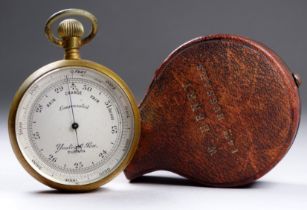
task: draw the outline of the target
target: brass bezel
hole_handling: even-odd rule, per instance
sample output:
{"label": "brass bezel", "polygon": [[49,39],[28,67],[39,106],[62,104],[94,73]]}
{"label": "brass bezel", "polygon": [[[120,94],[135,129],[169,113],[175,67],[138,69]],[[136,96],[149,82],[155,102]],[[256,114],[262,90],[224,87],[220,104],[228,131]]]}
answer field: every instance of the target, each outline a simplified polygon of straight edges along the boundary
{"label": "brass bezel", "polygon": [[[18,90],[15,96],[11,105],[8,121],[8,127],[9,135],[12,147],[15,154],[17,158],[21,164],[29,174],[42,183],[52,188],[60,190],[81,192],[94,190],[98,188],[102,185],[108,182],[124,170],[131,160],[137,148],[138,142],[140,135],[140,114],[134,97],[131,91],[123,80],[115,73],[111,70],[106,67],[91,61],[87,60],[79,59],[81,60],[60,60],[46,65],[42,67],[30,75],[22,84]],[[26,91],[33,83],[46,74],[55,70],[62,67],[68,67],[71,66],[77,66],[86,67],[97,71],[105,74],[111,78],[120,86],[127,96],[132,108],[134,115],[134,137],[131,146],[130,150],[127,154],[125,158],[115,170],[110,174],[104,178],[92,183],[83,185],[67,185],[58,183],[50,180],[44,177],[37,172],[26,160],[22,154],[18,144],[16,136],[15,123],[16,115],[19,104],[23,96]]]}

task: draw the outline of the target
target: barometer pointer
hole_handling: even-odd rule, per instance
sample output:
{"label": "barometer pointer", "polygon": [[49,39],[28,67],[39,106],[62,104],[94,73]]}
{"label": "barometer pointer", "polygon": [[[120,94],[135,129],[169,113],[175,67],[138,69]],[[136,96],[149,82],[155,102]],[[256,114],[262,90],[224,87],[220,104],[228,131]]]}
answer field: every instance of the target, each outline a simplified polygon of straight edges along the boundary
{"label": "barometer pointer", "polygon": [[72,104],[72,98],[70,92],[71,94],[70,90],[69,83],[67,75],[66,74],[66,78],[68,89],[68,93],[70,101],[70,105],[73,118],[73,120],[72,127],[75,132],[77,142],[76,149],[77,152],[79,147],[81,150],[81,145],[79,143],[77,129],[79,126],[77,122],[76,124],[74,112]]}

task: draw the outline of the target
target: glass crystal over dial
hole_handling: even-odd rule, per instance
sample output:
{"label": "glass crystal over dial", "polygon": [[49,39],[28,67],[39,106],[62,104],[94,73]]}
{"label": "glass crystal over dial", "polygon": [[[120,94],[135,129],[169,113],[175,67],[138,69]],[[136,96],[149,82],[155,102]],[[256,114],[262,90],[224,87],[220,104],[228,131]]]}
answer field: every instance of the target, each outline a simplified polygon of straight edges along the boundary
{"label": "glass crystal over dial", "polygon": [[15,121],[16,129],[16,137],[19,148],[26,161],[30,164],[32,168],[42,176],[54,182],[66,185],[83,185],[95,182],[107,176],[115,170],[126,157],[132,144],[134,136],[134,114],[129,99],[121,87],[111,78],[105,74],[90,68],[77,66],[55,68],[32,83],[23,95],[17,109]]}

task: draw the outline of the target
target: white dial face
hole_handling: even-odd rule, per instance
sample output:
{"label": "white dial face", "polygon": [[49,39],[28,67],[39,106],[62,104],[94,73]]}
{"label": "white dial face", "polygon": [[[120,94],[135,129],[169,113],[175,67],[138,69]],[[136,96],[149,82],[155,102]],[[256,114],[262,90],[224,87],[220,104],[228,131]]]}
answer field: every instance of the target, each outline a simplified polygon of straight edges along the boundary
{"label": "white dial face", "polygon": [[126,157],[132,144],[134,136],[134,120],[132,108],[127,96],[118,84],[105,74],[85,67],[66,67],[53,70],[33,83],[24,94],[18,107],[16,118],[16,134],[19,147],[27,162],[40,174],[48,179],[61,184],[70,185],[81,185],[95,182],[111,174]]}

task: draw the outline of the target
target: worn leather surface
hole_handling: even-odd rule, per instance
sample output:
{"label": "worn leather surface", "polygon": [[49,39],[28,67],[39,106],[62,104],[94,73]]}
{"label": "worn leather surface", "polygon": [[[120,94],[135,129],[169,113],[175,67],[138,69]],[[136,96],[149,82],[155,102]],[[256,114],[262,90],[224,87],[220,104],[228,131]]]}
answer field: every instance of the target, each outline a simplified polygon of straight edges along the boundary
{"label": "worn leather surface", "polygon": [[157,170],[166,170],[174,172],[202,184],[212,186],[237,186],[249,183],[261,177],[276,165],[286,153],[292,144],[299,124],[300,108],[300,101],[296,84],[288,68],[274,52],[261,44],[244,37],[232,35],[214,35],[195,39],[182,45],[170,55],[156,72],[152,82],[144,99],[140,106],[142,125],[139,147],[130,165],[126,168],[125,173],[128,179],[134,179],[146,173]]}

